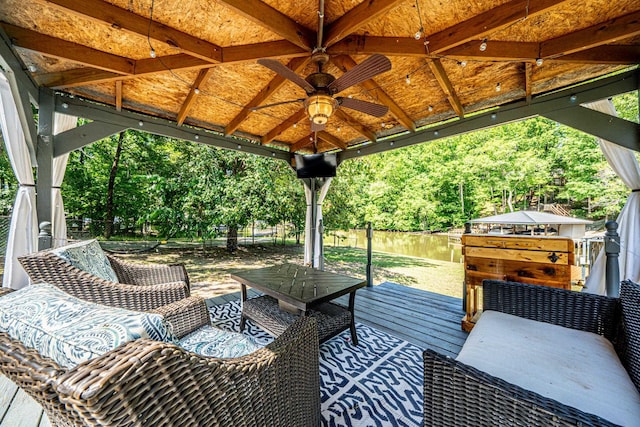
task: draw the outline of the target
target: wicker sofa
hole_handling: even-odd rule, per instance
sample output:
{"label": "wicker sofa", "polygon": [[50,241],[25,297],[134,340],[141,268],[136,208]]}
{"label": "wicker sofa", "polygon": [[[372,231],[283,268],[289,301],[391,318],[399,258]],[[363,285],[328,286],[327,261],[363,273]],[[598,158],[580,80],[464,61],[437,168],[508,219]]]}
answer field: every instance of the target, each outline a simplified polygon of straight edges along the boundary
{"label": "wicker sofa", "polygon": [[[424,417],[426,426],[589,426],[640,425],[640,403],[638,392],[640,388],[640,285],[628,281],[622,282],[620,298],[612,298],[551,288],[504,281],[485,280],[483,284],[484,312],[456,360],[431,350],[424,351]],[[490,353],[481,356],[487,364],[494,364],[492,375],[479,367],[484,363],[471,365],[460,360],[475,361],[466,351],[467,345],[492,343],[486,334],[474,336],[485,315],[494,311],[488,319],[510,318],[508,328],[515,328],[511,323],[524,322],[536,324],[554,331],[539,336],[525,328],[521,336],[531,343],[525,350],[535,357],[521,357],[523,353],[511,348],[491,349],[502,353],[493,361]],[[562,372],[576,366],[581,367],[594,353],[583,354],[578,352],[584,335],[585,330],[589,337],[602,341],[609,350],[597,368],[603,371],[604,378],[599,384],[603,388],[591,390],[570,387],[582,410],[549,397],[548,388],[558,385],[563,386]],[[549,357],[538,357],[546,339],[563,332],[579,335],[579,341],[561,338],[552,345],[551,352],[569,350],[573,357],[556,359]],[[508,369],[514,369],[527,381],[543,381],[543,391],[538,393],[505,380]],[[588,384],[593,370],[573,379],[580,384]],[[545,377],[551,364],[557,364],[559,369],[551,379]],[[606,411],[618,418],[616,422],[594,415]],[[607,377],[610,367],[616,367],[623,375]]]}
{"label": "wicker sofa", "polygon": [[[183,264],[161,265],[149,265],[126,262],[107,254],[103,254],[96,240],[79,242],[81,246],[93,248],[93,255],[107,261],[116,277],[107,278],[73,264],[57,254],[66,248],[80,245],[75,244],[53,250],[44,250],[17,258],[33,283],[48,283],[56,285],[68,293],[82,299],[107,305],[139,311],[148,311],[171,303],[190,296],[190,288],[189,277]],[[99,259],[95,264],[101,264]]]}
{"label": "wicker sofa", "polygon": [[[171,343],[142,338],[129,341],[99,356],[72,367],[66,367],[0,331],[0,371],[41,404],[53,426],[275,426],[318,426],[320,414],[319,361],[316,320],[303,317],[272,343],[245,356],[233,358],[203,357]],[[201,298],[191,297],[153,311],[173,325],[174,334],[181,336],[210,323],[208,309]],[[11,291],[0,288],[0,299]]]}

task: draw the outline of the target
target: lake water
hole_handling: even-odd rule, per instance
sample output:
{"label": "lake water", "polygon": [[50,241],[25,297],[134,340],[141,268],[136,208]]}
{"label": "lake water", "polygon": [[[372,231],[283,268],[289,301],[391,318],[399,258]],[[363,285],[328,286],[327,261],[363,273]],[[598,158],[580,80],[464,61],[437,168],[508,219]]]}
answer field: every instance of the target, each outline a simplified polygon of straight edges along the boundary
{"label": "lake water", "polygon": [[[418,233],[374,231],[372,241],[372,250],[377,251],[430,259],[461,263],[461,243],[450,243],[447,235],[438,235]],[[367,249],[366,230],[352,230],[347,232],[343,231],[329,232],[325,237],[324,242],[325,246],[349,246]]]}

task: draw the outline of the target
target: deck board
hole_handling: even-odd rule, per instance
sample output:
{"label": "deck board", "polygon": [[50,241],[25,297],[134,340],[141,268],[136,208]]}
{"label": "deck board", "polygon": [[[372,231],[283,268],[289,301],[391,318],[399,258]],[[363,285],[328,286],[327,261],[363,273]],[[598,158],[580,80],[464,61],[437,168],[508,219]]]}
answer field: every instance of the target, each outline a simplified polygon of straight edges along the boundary
{"label": "deck board", "polygon": [[[448,356],[456,357],[468,335],[460,329],[460,321],[464,315],[461,299],[386,282],[379,285],[358,290],[355,302],[355,311],[356,321],[385,332],[412,343],[423,349],[430,348]],[[0,427],[50,427],[49,420],[40,407],[14,384],[4,376],[0,375]],[[240,291],[207,299],[208,306],[240,300]],[[248,288],[248,298],[259,296],[259,292]],[[348,304],[348,296],[337,299],[340,304]]]}

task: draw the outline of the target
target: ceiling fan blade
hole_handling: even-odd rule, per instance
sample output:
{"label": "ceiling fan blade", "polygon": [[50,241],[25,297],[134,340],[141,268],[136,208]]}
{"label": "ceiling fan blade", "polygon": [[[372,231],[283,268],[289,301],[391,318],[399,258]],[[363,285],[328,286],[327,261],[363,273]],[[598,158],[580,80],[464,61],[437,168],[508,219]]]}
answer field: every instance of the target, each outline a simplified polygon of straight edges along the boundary
{"label": "ceiling fan blade", "polygon": [[341,106],[355,110],[372,116],[379,117],[383,117],[388,113],[389,109],[387,106],[357,99],[340,97],[336,99]]}
{"label": "ceiling fan blade", "polygon": [[263,58],[257,60],[258,63],[270,69],[278,74],[283,77],[291,81],[304,89],[308,93],[312,93],[316,90],[311,84],[298,75],[292,70],[276,60]]}
{"label": "ceiling fan blade", "polygon": [[390,70],[391,68],[391,63],[389,59],[383,55],[379,54],[374,54],[362,62],[346,72],[330,84],[328,85],[328,89],[334,94],[338,93],[352,86],[372,78],[377,75]]}
{"label": "ceiling fan blade", "polygon": [[298,99],[285,101],[269,104],[249,108],[250,111],[255,111],[263,109],[281,105],[290,104],[288,103],[302,102],[306,99],[303,98],[302,99]]}
{"label": "ceiling fan blade", "polygon": [[314,132],[319,132],[324,130],[325,128],[325,124],[317,124],[313,122],[311,122],[311,131]]}

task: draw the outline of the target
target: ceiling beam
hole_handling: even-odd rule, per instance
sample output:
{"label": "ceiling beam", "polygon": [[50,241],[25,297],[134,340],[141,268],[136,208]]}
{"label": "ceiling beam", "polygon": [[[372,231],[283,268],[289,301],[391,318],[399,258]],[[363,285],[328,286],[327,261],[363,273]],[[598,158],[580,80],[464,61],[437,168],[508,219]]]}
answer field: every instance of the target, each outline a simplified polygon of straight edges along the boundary
{"label": "ceiling beam", "polygon": [[329,47],[355,31],[393,8],[404,0],[369,0],[362,2],[347,12],[338,19],[328,26],[324,40],[323,45]]}
{"label": "ceiling beam", "polygon": [[327,53],[334,55],[341,54],[351,55],[372,54],[376,53],[383,54],[387,56],[403,56],[424,57],[428,55],[422,41],[416,40],[412,37],[386,37],[359,35],[351,35],[327,48]]}
{"label": "ceiling beam", "polygon": [[[371,79],[359,84],[373,94],[374,92],[378,101],[387,106],[388,106],[390,111],[403,126],[412,132],[415,131],[415,124],[413,121],[398,105],[373,79]],[[344,72],[345,72],[357,65],[357,63],[349,55],[339,55],[331,58],[333,63]]]}
{"label": "ceiling beam", "polygon": [[533,65],[530,63],[526,63],[525,66],[525,92],[526,102],[530,104],[532,97],[532,85],[533,87],[532,81]]}
{"label": "ceiling beam", "polygon": [[261,142],[263,145],[267,144],[273,140],[279,135],[300,121],[307,116],[305,108],[302,108],[274,128],[261,138]]}
{"label": "ceiling beam", "polygon": [[[570,108],[574,108],[580,103],[586,103],[608,98],[612,96],[637,90],[640,85],[640,70],[635,70],[575,86],[571,86],[556,92],[539,94],[532,97],[532,101],[528,103],[524,100],[505,105],[488,112],[423,129],[411,134],[407,134],[386,138],[375,143],[356,146],[338,154],[338,161],[364,156],[467,133],[533,117],[555,111]],[[640,152],[640,139],[634,149]]]}
{"label": "ceiling beam", "polygon": [[318,138],[328,143],[333,146],[342,150],[346,150],[347,148],[347,144],[343,141],[331,134],[325,131],[321,131],[317,133]]}
{"label": "ceiling beam", "polygon": [[290,153],[294,153],[309,145],[313,144],[314,136],[312,132],[311,134],[307,135],[296,142],[290,146]]}
{"label": "ceiling beam", "polygon": [[633,150],[640,151],[640,125],[605,113],[580,106],[576,106],[571,108],[540,113],[541,115],[557,122],[573,128]]}
{"label": "ceiling beam", "polygon": [[256,59],[273,57],[282,58],[287,58],[309,56],[309,51],[301,48],[285,40],[278,40],[280,41],[264,42],[251,44],[231,46],[223,48],[222,63],[234,63],[248,61],[255,61]]}
{"label": "ceiling beam", "polygon": [[464,109],[456,92],[440,60],[441,59],[428,60],[428,64],[435,77],[453,109],[460,118],[464,118]]}
{"label": "ceiling beam", "polygon": [[[252,111],[251,109],[259,106],[284,85],[288,80],[277,74],[266,86],[262,88],[254,98],[245,105],[238,115],[233,118],[225,128],[225,135],[229,135],[236,131],[242,122],[249,116]],[[294,58],[286,65],[296,73],[301,71],[306,66],[310,59],[308,56],[301,58]]]}
{"label": "ceiling beam", "polygon": [[604,45],[574,53],[553,58],[554,62],[580,63],[589,64],[594,64],[629,65],[637,64],[640,57],[640,45]]}
{"label": "ceiling beam", "polygon": [[141,16],[133,13],[102,0],[39,0],[48,5],[56,7],[65,11],[70,11],[81,17],[90,19],[96,23],[109,26],[116,30],[120,30],[159,42],[178,49],[185,53],[210,62],[220,62],[222,55],[222,49],[217,45],[195,37],[155,21],[150,23],[149,17]]}
{"label": "ceiling beam", "polygon": [[63,155],[119,132],[126,130],[127,126],[96,121],[71,129],[53,136],[53,156],[56,157]]}
{"label": "ceiling beam", "polygon": [[635,36],[640,35],[640,10],[632,13],[597,24],[551,40],[545,41],[541,43],[540,54],[542,58],[553,58],[559,56],[581,51]]}
{"label": "ceiling beam", "polygon": [[188,93],[188,94],[178,113],[176,121],[178,125],[182,125],[192,107],[194,102],[198,95],[200,91],[200,87],[205,85],[208,80],[211,76],[212,68],[208,68],[200,71]]}
{"label": "ceiling beam", "polygon": [[441,55],[457,59],[461,59],[485,61],[529,61],[533,62],[540,56],[540,44],[535,42],[487,41],[487,48],[484,52],[480,50],[478,41],[471,41],[447,50],[441,53]]}
{"label": "ceiling beam", "polygon": [[337,118],[342,121],[365,137],[368,140],[375,142],[377,138],[375,133],[352,117],[342,109],[338,108],[334,113]]}
{"label": "ceiling beam", "polygon": [[133,74],[135,65],[133,60],[128,58],[104,52],[81,45],[45,35],[31,30],[15,26],[7,23],[1,22],[0,24],[10,38],[14,46],[40,53],[47,56],[71,61],[83,65],[120,74]]}
{"label": "ceiling beam", "polygon": [[87,101],[77,96],[73,98],[66,96],[56,96],[55,105],[56,112],[80,117],[113,125],[122,126],[129,129],[136,129],[151,133],[188,141],[195,141],[198,135],[197,142],[226,149],[254,154],[290,162],[290,153],[281,149],[263,146],[244,138],[228,138],[220,134],[201,129],[182,126],[178,126],[175,122],[143,114],[126,111],[117,112],[114,107],[101,104],[91,101]]}
{"label": "ceiling beam", "polygon": [[529,19],[552,8],[562,4],[569,0],[513,0],[483,13],[478,14],[467,20],[426,37],[428,51],[433,54],[437,54],[472,40],[477,40],[503,29],[525,18]]}
{"label": "ceiling beam", "polygon": [[309,50],[313,49],[315,42],[315,33],[269,5],[259,0],[218,0],[218,3],[223,4],[241,15],[266,29],[282,37],[286,40],[301,48]]}
{"label": "ceiling beam", "polygon": [[122,90],[123,82],[120,80],[115,82],[115,106],[117,111],[121,111],[122,109],[123,89]]}

